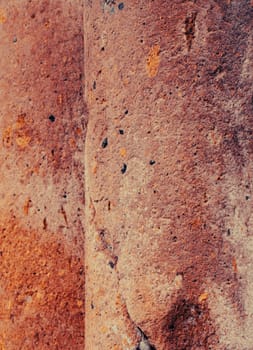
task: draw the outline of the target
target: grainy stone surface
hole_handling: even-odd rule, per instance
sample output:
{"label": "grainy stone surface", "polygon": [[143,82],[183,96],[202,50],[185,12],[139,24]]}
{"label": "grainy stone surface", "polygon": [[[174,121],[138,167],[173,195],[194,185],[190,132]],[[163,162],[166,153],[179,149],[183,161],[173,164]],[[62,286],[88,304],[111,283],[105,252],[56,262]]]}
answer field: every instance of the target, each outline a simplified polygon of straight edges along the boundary
{"label": "grainy stone surface", "polygon": [[[171,1],[57,0],[0,0],[0,141],[0,350],[60,349],[115,350],[252,350],[253,339],[252,218],[252,149],[252,71],[252,0],[175,0]],[[83,90],[88,106],[88,113],[83,102]],[[86,288],[84,309],[84,272]],[[84,343],[84,310],[86,318]]]}
{"label": "grainy stone surface", "polygon": [[244,0],[148,1],[86,1],[84,9],[85,57],[85,91],[89,114],[85,153],[86,171],[86,349],[132,350],[154,348],[158,350],[252,350],[253,339],[252,270],[252,119],[252,2]]}
{"label": "grainy stone surface", "polygon": [[82,94],[83,62],[83,15],[82,0],[14,0],[8,1],[0,0],[0,39],[1,45],[0,68],[0,164],[1,172],[0,191],[0,350],[59,349],[84,349],[84,241],[83,237],[84,177],[84,168],[83,157],[86,117]]}

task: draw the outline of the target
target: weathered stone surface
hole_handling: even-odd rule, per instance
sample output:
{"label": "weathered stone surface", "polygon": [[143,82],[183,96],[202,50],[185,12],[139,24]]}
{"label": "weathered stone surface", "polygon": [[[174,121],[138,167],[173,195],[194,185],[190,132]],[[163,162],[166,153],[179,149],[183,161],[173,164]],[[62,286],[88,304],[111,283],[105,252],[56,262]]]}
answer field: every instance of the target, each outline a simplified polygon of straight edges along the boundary
{"label": "weathered stone surface", "polygon": [[82,93],[83,60],[82,1],[78,0],[14,0],[8,1],[0,0],[0,39],[1,45],[0,68],[0,165],[1,169],[0,192],[0,350],[62,349],[84,349],[84,284],[83,233],[84,177],[83,150],[86,118]]}
{"label": "weathered stone surface", "polygon": [[154,347],[158,350],[208,349],[231,350],[251,350],[253,342],[252,267],[252,97],[252,1],[221,1],[182,1],[90,1],[86,0],[84,12],[86,94],[89,116],[86,144],[86,290],[86,349],[142,350]]}
{"label": "weathered stone surface", "polygon": [[[0,38],[1,46],[0,69],[0,159],[1,163],[0,200],[0,350],[30,349],[147,350],[252,350],[253,307],[252,250],[252,132],[252,0],[175,0],[171,1],[51,0],[0,0]],[[88,128],[84,153],[84,144],[87,115],[83,99],[83,60],[85,64],[85,99],[88,104]],[[84,345],[84,225],[85,231],[86,324]],[[84,204],[84,181],[86,199]]]}

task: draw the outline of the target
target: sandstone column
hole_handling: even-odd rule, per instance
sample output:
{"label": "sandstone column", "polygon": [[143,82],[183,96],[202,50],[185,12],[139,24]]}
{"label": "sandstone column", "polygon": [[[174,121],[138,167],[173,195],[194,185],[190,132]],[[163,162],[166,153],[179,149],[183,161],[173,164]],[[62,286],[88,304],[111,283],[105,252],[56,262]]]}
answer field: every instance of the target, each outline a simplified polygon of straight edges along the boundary
{"label": "sandstone column", "polygon": [[253,159],[252,126],[252,2],[247,0],[143,1],[99,1],[85,0],[84,13],[86,94],[89,116],[86,144],[86,226],[86,350],[112,350],[155,349],[159,350],[208,349],[251,350],[253,342],[252,330],[253,326],[252,229],[252,163]]}
{"label": "sandstone column", "polygon": [[1,168],[0,189],[0,350],[57,350],[80,350],[84,348],[84,297],[83,244],[84,170],[83,157],[86,116],[82,93],[83,63],[83,34],[82,17],[83,9],[81,0],[0,0],[0,140],[0,164]]}

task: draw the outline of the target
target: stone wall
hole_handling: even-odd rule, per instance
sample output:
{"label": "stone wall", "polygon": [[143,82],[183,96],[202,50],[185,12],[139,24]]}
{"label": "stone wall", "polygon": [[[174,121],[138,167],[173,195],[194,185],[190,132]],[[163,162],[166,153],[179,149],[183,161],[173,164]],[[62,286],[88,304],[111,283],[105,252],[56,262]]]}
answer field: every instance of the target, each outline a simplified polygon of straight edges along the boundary
{"label": "stone wall", "polygon": [[252,350],[253,336],[252,224],[253,105],[252,100],[252,18],[253,4],[251,0],[139,0],[118,1],[110,0],[0,0],[0,114],[0,350],[57,350]]}
{"label": "stone wall", "polygon": [[80,350],[84,348],[84,261],[83,218],[84,196],[84,164],[83,160],[86,113],[84,106],[82,89],[83,69],[83,52],[82,1],[62,0],[14,0],[8,1],[0,0],[0,40],[1,44],[0,67],[0,165],[1,169],[0,190],[0,350],[62,349],[76,349]]}
{"label": "stone wall", "polygon": [[86,349],[103,349],[126,350],[138,349],[177,350],[194,349],[251,350],[253,342],[251,331],[253,323],[252,286],[252,223],[252,45],[252,4],[248,1],[111,1],[85,1],[85,93],[89,114],[85,154],[86,175]]}

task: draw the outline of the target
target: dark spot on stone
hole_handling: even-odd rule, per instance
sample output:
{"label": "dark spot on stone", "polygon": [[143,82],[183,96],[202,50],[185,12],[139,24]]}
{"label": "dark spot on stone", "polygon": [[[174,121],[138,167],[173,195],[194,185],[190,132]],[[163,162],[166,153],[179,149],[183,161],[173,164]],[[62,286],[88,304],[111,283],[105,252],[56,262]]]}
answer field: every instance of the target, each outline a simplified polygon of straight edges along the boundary
{"label": "dark spot on stone", "polygon": [[119,134],[123,135],[124,134],[124,130],[122,129],[120,129],[119,132]]}
{"label": "dark spot on stone", "polygon": [[246,200],[249,200],[250,197],[247,195],[245,197]]}
{"label": "dark spot on stone", "polygon": [[165,319],[165,323],[163,327],[166,339],[166,342],[171,350],[182,350],[200,348],[211,349],[210,345],[217,341],[215,330],[210,317],[208,308],[204,305],[200,305],[192,300],[186,299],[179,297],[175,304],[171,308],[168,315]]}
{"label": "dark spot on stone", "polygon": [[106,49],[103,47],[102,46],[101,51],[104,51]]}
{"label": "dark spot on stone", "polygon": [[116,266],[115,265],[112,261],[109,261],[109,265],[112,269]]}
{"label": "dark spot on stone", "polygon": [[150,160],[149,164],[152,165],[154,165],[156,162],[154,160]]}
{"label": "dark spot on stone", "polygon": [[121,173],[124,174],[125,173],[127,169],[127,165],[124,163],[121,169]]}
{"label": "dark spot on stone", "polygon": [[192,46],[193,39],[195,38],[195,25],[197,14],[197,12],[195,12],[193,13],[185,19],[185,34],[187,42],[188,51],[190,51],[190,50]]}
{"label": "dark spot on stone", "polygon": [[48,226],[46,216],[43,220],[43,230],[46,230]]}
{"label": "dark spot on stone", "polygon": [[91,309],[94,309],[94,305],[91,301]]}
{"label": "dark spot on stone", "polygon": [[17,36],[13,37],[13,43],[16,43],[17,41],[17,37],[15,37]]}
{"label": "dark spot on stone", "polygon": [[123,10],[124,8],[124,4],[122,1],[120,4],[119,2],[118,8],[119,10]]}
{"label": "dark spot on stone", "polygon": [[231,234],[231,230],[229,228],[227,231],[227,236],[230,236]]}
{"label": "dark spot on stone", "polygon": [[93,84],[93,88],[95,91],[96,87],[96,81],[94,81]]}
{"label": "dark spot on stone", "polygon": [[51,122],[54,122],[56,118],[55,117],[55,116],[51,114],[48,118]]}
{"label": "dark spot on stone", "polygon": [[128,110],[125,110],[124,114],[125,113],[126,116],[128,114]]}
{"label": "dark spot on stone", "polygon": [[220,65],[219,66],[214,69],[214,70],[209,72],[209,75],[214,77],[223,71],[223,67]]}
{"label": "dark spot on stone", "polygon": [[101,147],[104,148],[106,148],[108,145],[108,138],[105,138],[102,143]]}

